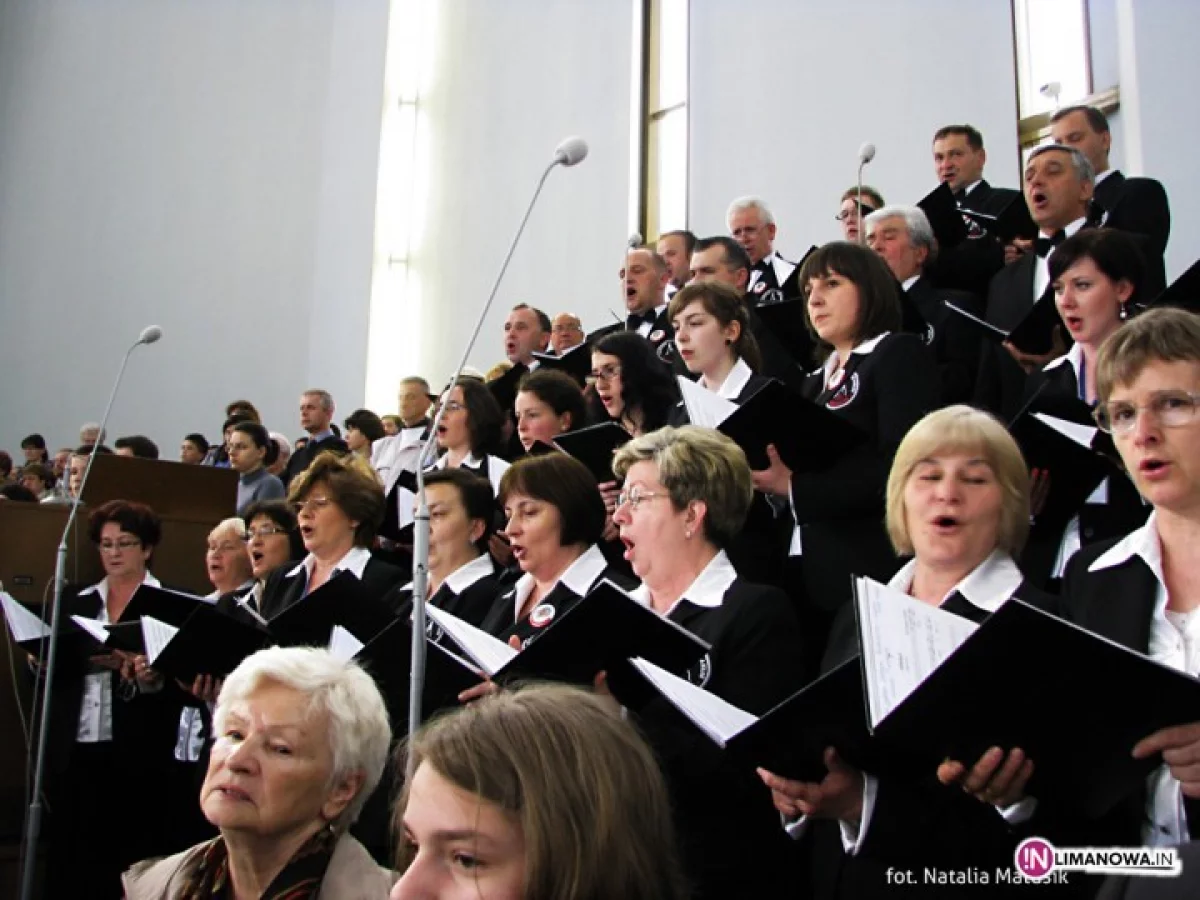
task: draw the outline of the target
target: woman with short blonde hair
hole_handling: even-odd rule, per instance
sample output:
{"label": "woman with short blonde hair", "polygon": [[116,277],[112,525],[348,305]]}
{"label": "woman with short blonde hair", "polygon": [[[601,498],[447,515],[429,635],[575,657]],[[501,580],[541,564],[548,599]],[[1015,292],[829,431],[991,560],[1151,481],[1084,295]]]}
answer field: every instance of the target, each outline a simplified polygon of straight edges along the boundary
{"label": "woman with short blonde hair", "polygon": [[[918,421],[900,443],[887,480],[887,529],[897,554],[914,557],[889,581],[889,587],[957,616],[980,622],[1013,597],[1052,612],[1058,608],[1054,600],[1028,584],[1014,560],[1028,533],[1030,480],[1020,450],[1007,430],[992,415],[961,404],[936,411]],[[910,860],[914,866],[955,865],[994,868],[1010,865],[1016,848],[1005,817],[1022,813],[1010,809],[1032,773],[1032,764],[1018,751],[1010,756],[996,793],[976,799],[957,785],[965,780],[966,766],[948,761],[937,771],[944,785],[928,780],[885,777],[850,766],[830,747],[826,751],[827,772],[822,782],[797,782],[763,771],[761,776],[794,839],[808,838],[832,850],[852,834],[855,849],[870,839],[873,854],[814,853],[845,892],[849,885],[886,887],[886,873],[870,856]],[[836,616],[822,668],[826,674],[860,652],[854,609],[850,604]],[[987,754],[978,765],[996,773],[1000,765]],[[904,818],[917,809],[939,811],[923,817]]]}
{"label": "woman with short blonde hair", "polygon": [[[636,730],[619,716],[617,708],[593,693],[565,686],[535,685],[491,695],[423,727],[397,763],[410,763],[414,774],[396,806],[394,832],[404,837],[398,854],[401,877],[392,894],[393,900],[447,896],[520,897],[529,900],[681,900],[684,896],[666,784],[653,754]],[[448,865],[435,833],[449,829],[465,833],[455,841],[458,853],[487,865]]]}

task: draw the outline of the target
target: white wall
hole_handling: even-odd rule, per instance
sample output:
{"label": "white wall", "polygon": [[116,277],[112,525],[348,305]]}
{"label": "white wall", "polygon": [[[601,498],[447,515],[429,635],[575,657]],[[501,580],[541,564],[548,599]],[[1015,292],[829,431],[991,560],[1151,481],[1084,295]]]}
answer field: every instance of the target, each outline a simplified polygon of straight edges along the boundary
{"label": "white wall", "polygon": [[1126,156],[1119,161],[1126,174],[1146,175],[1161,180],[1171,203],[1172,227],[1167,250],[1167,278],[1176,278],[1200,256],[1200,179],[1196,175],[1195,148],[1200,145],[1200,123],[1195,115],[1194,88],[1200,81],[1200,55],[1196,54],[1195,39],[1200,32],[1200,4],[1183,0],[1117,0],[1123,124]]}
{"label": "white wall", "polygon": [[53,445],[74,443],[80,422],[99,417],[122,354],[144,324],[158,323],[166,334],[159,344],[136,352],[109,434],[147,433],[172,457],[184,432],[198,429],[215,438],[226,400],[245,395],[256,401],[271,426],[298,434],[297,393],[311,384],[332,390],[344,414],[362,399],[387,0],[190,0],[165,4],[153,0],[0,0],[0,385],[0,446],[14,452],[22,434],[40,430]]}
{"label": "white wall", "polygon": [[430,126],[430,192],[425,236],[412,256],[421,287],[422,325],[421,370],[440,385],[452,373],[540,174],[562,138],[576,133],[589,141],[589,157],[577,167],[556,169],[551,175],[469,362],[483,370],[503,359],[502,324],[512,306],[525,301],[549,313],[574,310],[589,330],[612,322],[607,308],[622,309],[623,297],[617,277],[628,232],[632,4],[627,0],[582,3],[577,0],[443,0],[438,15],[434,86],[422,103]]}
{"label": "white wall", "polygon": [[931,135],[940,125],[967,122],[982,130],[990,156],[985,174],[993,185],[1017,187],[1016,95],[1010,0],[859,0],[834,4],[825,0],[757,0],[753,4],[721,0],[692,0],[690,228],[698,234],[724,233],[726,205],[739,194],[759,194],[770,204],[779,224],[778,248],[793,259],[811,246],[841,237],[835,218],[841,193],[856,182],[857,152],[864,140],[876,143],[877,157],[866,169],[863,181],[879,189],[888,203],[914,203],[936,185],[931,158]]}

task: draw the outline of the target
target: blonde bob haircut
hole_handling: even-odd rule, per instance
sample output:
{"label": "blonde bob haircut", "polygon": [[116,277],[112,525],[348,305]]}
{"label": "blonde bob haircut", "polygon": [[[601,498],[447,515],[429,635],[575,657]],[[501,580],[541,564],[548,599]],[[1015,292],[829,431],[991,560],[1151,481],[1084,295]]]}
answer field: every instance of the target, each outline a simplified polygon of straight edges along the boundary
{"label": "blonde bob haircut", "polygon": [[[653,752],[635,729],[592,692],[561,685],[525,685],[488,696],[427,723],[397,755],[397,778],[410,762],[414,772],[423,764],[461,790],[495,806],[520,825],[525,845],[525,900],[679,900],[683,898],[677,842],[666,784]],[[395,807],[393,831],[400,835],[409,798],[406,787]],[[412,848],[400,846],[396,868],[403,873],[414,860]]]}
{"label": "blonde bob haircut", "polygon": [[676,510],[682,511],[693,502],[702,502],[707,506],[703,522],[705,538],[721,550],[729,546],[743,526],[751,505],[754,491],[751,472],[745,453],[731,438],[712,429],[688,425],[679,428],[665,427],[628,442],[614,456],[613,470],[619,480],[624,480],[629,469],[638,462],[651,461],[658,467],[659,480],[666,489]]}
{"label": "blonde bob haircut", "polygon": [[954,405],[936,411],[926,416],[910,429],[898,447],[888,479],[886,491],[886,527],[894,549],[898,555],[911,555],[914,550],[907,523],[907,512],[904,499],[905,487],[918,464],[938,454],[965,453],[978,455],[988,463],[1001,487],[1003,499],[997,545],[998,549],[1016,556],[1024,546],[1030,526],[1030,478],[1026,463],[1016,442],[1002,424],[989,414],[965,405]]}
{"label": "blonde bob haircut", "polygon": [[338,834],[346,830],[357,818],[368,798],[378,785],[387,761],[392,733],[386,706],[375,681],[357,664],[340,660],[324,648],[275,646],[254,653],[235,668],[221,687],[213,717],[215,734],[223,734],[229,709],[244,702],[264,684],[279,684],[296,691],[302,698],[306,718],[324,718],[332,755],[332,769],[328,783],[331,788],[353,773],[361,773],[363,782],[354,798],[330,825]]}

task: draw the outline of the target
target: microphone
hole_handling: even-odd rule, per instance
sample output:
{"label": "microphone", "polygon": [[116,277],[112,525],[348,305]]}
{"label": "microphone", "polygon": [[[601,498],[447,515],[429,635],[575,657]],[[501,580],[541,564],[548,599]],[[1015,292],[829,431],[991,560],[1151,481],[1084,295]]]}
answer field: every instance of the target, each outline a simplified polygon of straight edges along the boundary
{"label": "microphone", "polygon": [[858,241],[859,245],[865,245],[865,227],[862,214],[862,177],[864,167],[874,159],[876,152],[875,144],[866,141],[860,146],[858,156],[859,162],[857,180],[857,195],[856,199],[858,220]]}
{"label": "microphone", "polygon": [[[52,705],[52,692],[64,589],[66,580],[66,562],[68,538],[76,520],[83,493],[98,453],[93,449],[82,477],[79,488],[71,502],[70,511],[57,551],[54,593],[46,664],[31,804],[26,812],[25,847],[22,863],[20,900],[32,900],[34,871],[37,847],[41,828],[42,810],[41,797],[43,792],[48,734]],[[162,337],[162,328],[148,325],[125,353],[100,424],[100,436],[105,434],[115,399],[131,354],[139,345],[154,343]],[[69,482],[69,471],[65,476]]]}
{"label": "microphone", "polygon": [[554,155],[555,164],[561,164],[565,166],[573,166],[584,160],[588,153],[588,145],[582,138],[574,136],[566,139],[559,144]]}
{"label": "microphone", "polygon": [[629,237],[627,241],[627,248],[631,250],[641,246],[644,242],[643,236],[640,232],[634,231]]}
{"label": "microphone", "polygon": [[[419,729],[421,722],[423,688],[425,677],[426,631],[426,609],[429,563],[430,515],[425,486],[425,473],[432,447],[436,449],[436,434],[448,404],[440,403],[429,430],[430,438],[421,449],[416,466],[417,485],[414,530],[412,595],[413,607],[410,682],[410,699],[408,729],[410,737]],[[585,141],[578,137],[568,137],[557,146],[551,161],[542,172],[527,208],[504,258],[450,383],[451,387],[460,379],[514,253],[551,171],[558,165],[574,166],[586,157],[588,148]],[[411,779],[414,773],[413,760],[409,760],[406,777]]]}

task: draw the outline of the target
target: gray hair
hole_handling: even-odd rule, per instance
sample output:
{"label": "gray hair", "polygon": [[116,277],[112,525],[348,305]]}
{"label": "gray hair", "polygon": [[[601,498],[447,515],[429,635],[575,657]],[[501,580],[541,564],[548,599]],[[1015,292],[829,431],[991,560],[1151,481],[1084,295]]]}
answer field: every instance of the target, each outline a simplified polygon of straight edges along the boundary
{"label": "gray hair", "polygon": [[307,697],[307,715],[324,715],[327,719],[326,732],[333,758],[330,786],[356,771],[363,775],[363,782],[357,794],[331,825],[340,834],[356,820],[367,799],[379,783],[388,755],[392,734],[385,703],[373,679],[357,663],[340,661],[326,649],[314,647],[276,647],[259,651],[246,658],[227,678],[220,692],[213,718],[215,733],[223,733],[228,708],[245,700],[265,682],[274,682],[295,690]]}
{"label": "gray hair", "polygon": [[280,459],[289,459],[293,451],[293,448],[288,438],[282,433],[273,431],[269,433],[269,437],[277,445]]}
{"label": "gray hair", "polygon": [[775,224],[775,219],[765,202],[755,196],[744,196],[733,200],[727,211],[726,222],[736,213],[752,210],[758,211],[762,219],[764,225]]}
{"label": "gray hair", "polygon": [[864,219],[864,229],[876,225],[884,219],[903,217],[910,242],[914,248],[925,248],[932,255],[935,251],[935,235],[925,212],[918,206],[891,205],[872,212]]}
{"label": "gray hair", "polygon": [[322,389],[310,389],[303,392],[303,396],[317,397],[320,401],[322,408],[327,411],[332,411],[334,408],[334,401],[332,396],[329,392]]}
{"label": "gray hair", "polygon": [[246,534],[246,526],[244,521],[239,517],[234,516],[223,520],[213,527],[209,534],[210,539],[219,534],[230,532],[239,539],[243,539]]}
{"label": "gray hair", "polygon": [[1094,167],[1083,153],[1076,148],[1060,144],[1048,143],[1036,147],[1029,155],[1026,160],[1026,166],[1039,156],[1047,152],[1054,151],[1063,152],[1069,155],[1073,169],[1081,182],[1095,183]]}
{"label": "gray hair", "polygon": [[103,430],[102,432],[100,423],[94,422],[88,422],[80,427],[80,439],[81,443],[85,440],[84,436],[90,432],[96,433],[96,444],[102,444],[107,434]]}

